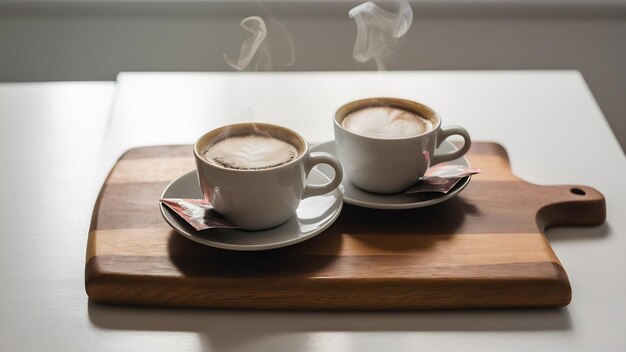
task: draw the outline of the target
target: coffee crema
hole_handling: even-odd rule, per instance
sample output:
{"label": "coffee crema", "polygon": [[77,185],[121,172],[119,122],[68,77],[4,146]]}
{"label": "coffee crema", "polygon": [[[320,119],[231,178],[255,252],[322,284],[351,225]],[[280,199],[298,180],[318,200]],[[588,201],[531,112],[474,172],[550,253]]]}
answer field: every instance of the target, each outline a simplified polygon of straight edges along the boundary
{"label": "coffee crema", "polygon": [[256,170],[272,168],[286,164],[298,157],[298,152],[296,148],[288,142],[269,136],[246,135],[240,136],[228,137],[206,148],[202,154],[203,158],[209,162],[225,168],[244,170]]}
{"label": "coffee crema", "polygon": [[341,122],[342,127],[353,133],[368,137],[386,139],[395,139],[413,137],[431,131],[434,127],[432,121],[409,111],[397,108],[384,106],[386,107],[369,107],[354,111],[346,115]]}

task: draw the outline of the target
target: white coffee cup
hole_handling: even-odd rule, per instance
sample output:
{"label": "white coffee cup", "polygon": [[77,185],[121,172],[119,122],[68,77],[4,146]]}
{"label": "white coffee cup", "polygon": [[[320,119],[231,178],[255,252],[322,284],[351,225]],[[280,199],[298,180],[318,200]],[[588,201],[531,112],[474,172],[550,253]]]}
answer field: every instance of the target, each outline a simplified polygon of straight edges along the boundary
{"label": "white coffee cup", "polygon": [[[308,143],[297,133],[281,126],[259,123],[244,123],[225,126],[206,133],[198,139],[194,146],[194,154],[200,187],[206,200],[212,205],[213,209],[243,229],[250,230],[266,229],[280,225],[294,215],[301,200],[308,197],[326,194],[339,186],[343,175],[341,165],[331,154],[318,152],[310,153]],[[260,133],[284,141],[295,147],[298,153],[294,159],[282,165],[263,169],[235,169],[222,166],[208,161],[203,155],[206,148],[226,138],[236,136],[255,135]],[[322,163],[330,165],[335,170],[335,176],[331,181],[323,185],[306,185],[306,178],[314,166]]]}
{"label": "white coffee cup", "polygon": [[[464,155],[469,149],[471,145],[471,140],[468,133],[464,128],[457,126],[442,128],[440,116],[432,109],[422,104],[408,100],[392,98],[370,98],[355,101],[345,104],[338,109],[334,118],[334,126],[335,140],[338,156],[347,177],[354,185],[366,191],[375,193],[388,194],[402,192],[419,181],[429,166],[456,159]],[[373,107],[390,107],[409,111],[429,120],[432,124],[432,129],[420,134],[412,136],[392,139],[369,137],[351,132],[342,126],[343,119],[352,112]],[[456,151],[444,154],[435,154],[435,150],[444,140],[453,135],[460,135],[464,140],[464,144]]]}

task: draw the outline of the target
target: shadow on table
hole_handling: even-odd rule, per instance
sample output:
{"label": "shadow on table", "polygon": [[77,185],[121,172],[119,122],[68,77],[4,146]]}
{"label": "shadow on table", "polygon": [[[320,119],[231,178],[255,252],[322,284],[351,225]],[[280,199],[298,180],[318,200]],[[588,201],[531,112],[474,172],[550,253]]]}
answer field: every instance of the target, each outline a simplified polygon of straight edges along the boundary
{"label": "shadow on table", "polygon": [[611,232],[610,223],[606,222],[601,225],[596,227],[565,227],[551,228],[546,231],[546,237],[551,242],[575,241],[590,240],[598,240],[609,236]]}
{"label": "shadow on table", "polygon": [[481,332],[533,331],[569,330],[572,326],[568,308],[556,309],[438,311],[373,312],[357,311],[268,311],[197,309],[149,308],[108,305],[97,303],[89,300],[88,310],[90,322],[97,327],[105,329],[122,330],[192,332],[198,333],[205,348],[228,351],[237,350],[255,343],[288,336],[290,349],[298,350],[299,343],[303,349],[308,343],[311,333],[334,332],[360,333],[365,332],[421,332],[426,331]]}

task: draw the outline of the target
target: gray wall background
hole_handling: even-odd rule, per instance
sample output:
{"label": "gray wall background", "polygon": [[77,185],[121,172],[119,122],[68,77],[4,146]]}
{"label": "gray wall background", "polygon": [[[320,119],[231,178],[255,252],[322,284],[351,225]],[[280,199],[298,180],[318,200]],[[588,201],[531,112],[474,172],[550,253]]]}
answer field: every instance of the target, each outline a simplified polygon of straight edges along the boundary
{"label": "gray wall background", "polygon": [[[259,15],[267,19],[273,70],[374,70],[375,65],[356,64],[351,55],[357,28],[346,12],[358,3],[351,1],[310,1],[300,0],[261,2],[199,0],[182,2],[170,1],[85,1],[27,0],[23,1],[0,1],[0,82],[88,80],[114,80],[119,71],[232,71],[221,56],[238,57],[240,44],[247,34],[239,26],[239,20],[251,15]],[[576,69],[582,72],[622,147],[626,150],[626,2],[569,0],[537,1],[422,1],[413,2],[414,19],[411,29],[401,42],[394,60],[386,64],[389,70],[556,69]],[[286,29],[294,42],[295,64],[288,65],[290,50],[280,28]]]}

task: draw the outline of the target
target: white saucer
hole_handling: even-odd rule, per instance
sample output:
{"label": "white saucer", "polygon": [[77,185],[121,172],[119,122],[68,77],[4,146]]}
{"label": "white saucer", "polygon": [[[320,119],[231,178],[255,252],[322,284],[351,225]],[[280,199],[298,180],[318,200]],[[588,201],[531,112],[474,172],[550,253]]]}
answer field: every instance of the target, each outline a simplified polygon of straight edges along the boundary
{"label": "white saucer", "polygon": [[[453,197],[463,190],[469,183],[471,177],[469,176],[462,179],[446,194],[436,193],[426,193],[408,194],[400,193],[388,195],[376,194],[364,191],[352,184],[344,173],[344,177],[340,188],[343,193],[343,198],[346,203],[366,208],[381,209],[409,209],[429,206],[443,202]],[[326,152],[336,156],[337,155],[334,141],[330,141],[315,146],[310,150],[313,152]],[[444,141],[441,146],[437,150],[438,153],[445,153],[457,149],[451,142]],[[325,165],[319,165],[314,168],[316,168],[330,178],[334,173],[333,169]],[[462,157],[446,163],[451,164],[469,166],[467,159]]]}
{"label": "white saucer", "polygon": [[[332,225],[339,215],[343,206],[341,190],[337,189],[325,195],[308,198],[301,201],[296,214],[285,223],[270,229],[258,231],[249,231],[233,229],[213,229],[201,231],[197,231],[170,209],[162,204],[160,204],[161,213],[168,224],[175,230],[186,238],[205,245],[224,249],[246,251],[265,250],[289,246],[306,240],[316,236]],[[161,198],[203,198],[202,192],[199,187],[196,171],[192,171],[175,180],[166,187]],[[314,168],[307,179],[307,184],[323,184],[328,182],[329,178]]]}

